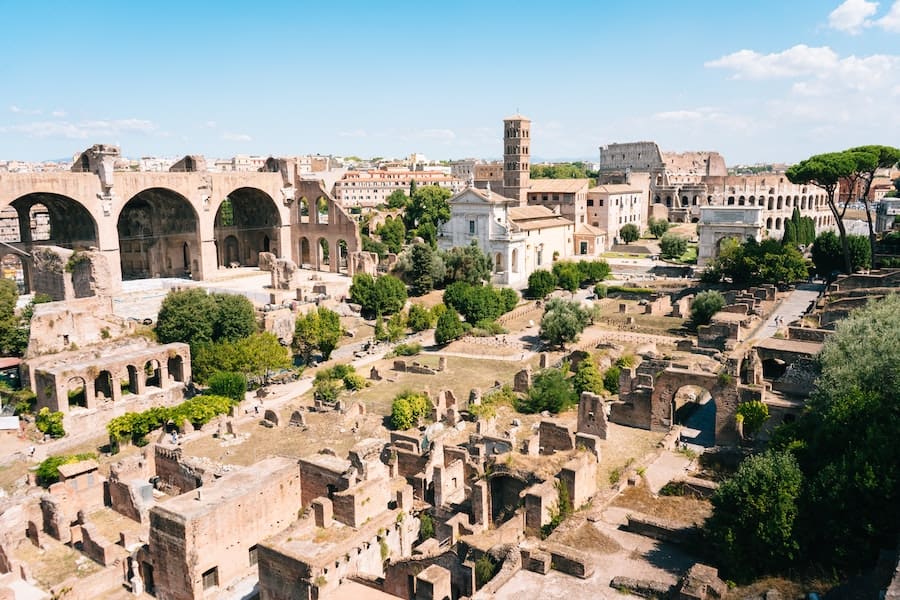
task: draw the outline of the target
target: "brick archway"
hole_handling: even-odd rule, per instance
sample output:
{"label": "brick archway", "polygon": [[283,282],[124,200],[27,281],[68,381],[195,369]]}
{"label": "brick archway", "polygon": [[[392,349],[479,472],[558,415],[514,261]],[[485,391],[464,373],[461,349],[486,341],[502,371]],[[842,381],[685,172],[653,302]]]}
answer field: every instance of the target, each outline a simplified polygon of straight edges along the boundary
{"label": "brick archway", "polygon": [[664,370],[655,377],[651,399],[650,430],[655,431],[668,431],[671,426],[671,410],[676,394],[682,387],[690,385],[706,389],[710,394],[715,405],[715,443],[719,445],[736,443],[739,439],[735,424],[736,412],[739,399],[739,392],[735,378],[724,373],[713,374],[682,369],[669,368]]}

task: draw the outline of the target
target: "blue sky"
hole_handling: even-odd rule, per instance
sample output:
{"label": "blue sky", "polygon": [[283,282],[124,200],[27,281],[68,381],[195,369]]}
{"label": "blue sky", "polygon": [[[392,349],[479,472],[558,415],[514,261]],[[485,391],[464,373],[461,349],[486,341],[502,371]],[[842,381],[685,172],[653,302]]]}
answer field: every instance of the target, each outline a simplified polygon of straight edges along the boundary
{"label": "blue sky", "polygon": [[532,155],[546,159],[597,158],[600,144],[653,139],[665,150],[719,150],[729,163],[799,160],[811,154],[863,143],[900,143],[900,0],[765,1],[549,2],[512,1],[398,2],[81,2],[0,0],[5,26],[0,49],[0,159],[40,160],[69,156],[96,142],[117,143],[128,156],[332,153],[393,157],[420,151],[430,158],[499,157],[502,118],[517,111],[532,118]]}

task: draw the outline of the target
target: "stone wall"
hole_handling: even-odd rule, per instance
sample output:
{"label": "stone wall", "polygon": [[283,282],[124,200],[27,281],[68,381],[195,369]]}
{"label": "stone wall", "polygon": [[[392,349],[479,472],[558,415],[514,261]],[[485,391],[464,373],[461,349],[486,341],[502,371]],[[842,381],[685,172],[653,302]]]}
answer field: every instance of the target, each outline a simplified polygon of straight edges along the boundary
{"label": "stone wall", "polygon": [[151,462],[143,452],[142,455],[129,457],[110,465],[110,474],[107,484],[107,492],[110,507],[117,512],[140,523],[147,522],[149,509],[153,502],[152,487],[149,480],[155,473]]}
{"label": "stone wall", "polygon": [[295,461],[280,457],[266,459],[247,468],[232,472],[201,488],[169,500],[164,505],[152,507],[150,514],[149,551],[158,598],[169,600],[193,600],[210,596],[204,589],[204,573],[210,579],[216,573],[219,590],[224,590],[235,578],[244,575],[251,567],[250,550],[267,537],[283,530],[296,519],[301,505],[300,473]]}
{"label": "stone wall", "polygon": [[574,433],[566,426],[548,420],[544,420],[540,422],[539,430],[541,454],[547,455],[574,449]]}
{"label": "stone wall", "polygon": [[381,514],[386,510],[390,496],[390,485],[388,481],[376,479],[362,482],[345,491],[334,493],[332,498],[333,508],[333,517],[336,521],[352,527],[357,528],[367,521]]}
{"label": "stone wall", "polygon": [[582,392],[578,406],[577,433],[583,433],[596,436],[604,441],[607,437],[607,415],[603,397],[589,392]]}

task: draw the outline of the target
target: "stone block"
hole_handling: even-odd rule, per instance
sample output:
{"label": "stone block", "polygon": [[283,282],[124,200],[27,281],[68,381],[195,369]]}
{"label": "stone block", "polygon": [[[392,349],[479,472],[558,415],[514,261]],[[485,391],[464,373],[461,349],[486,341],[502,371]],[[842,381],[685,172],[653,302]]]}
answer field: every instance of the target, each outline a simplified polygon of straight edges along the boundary
{"label": "stone block", "polygon": [[532,372],[530,367],[526,367],[515,374],[513,386],[513,390],[518,393],[526,393],[530,390],[532,381]]}
{"label": "stone block", "polygon": [[278,414],[273,410],[267,409],[264,414],[264,420],[268,421],[275,426],[279,426],[280,420]]}
{"label": "stone block", "polygon": [[258,255],[258,265],[260,270],[269,272],[273,270],[275,266],[276,257],[273,253],[267,252],[260,252]]}
{"label": "stone block", "polygon": [[316,527],[327,528],[331,526],[333,518],[333,505],[331,500],[327,498],[317,498],[312,502],[311,507],[313,514]]}
{"label": "stone block", "polygon": [[577,432],[592,435],[605,440],[607,436],[607,416],[604,400],[601,396],[588,392],[583,392],[579,400],[577,424]]}

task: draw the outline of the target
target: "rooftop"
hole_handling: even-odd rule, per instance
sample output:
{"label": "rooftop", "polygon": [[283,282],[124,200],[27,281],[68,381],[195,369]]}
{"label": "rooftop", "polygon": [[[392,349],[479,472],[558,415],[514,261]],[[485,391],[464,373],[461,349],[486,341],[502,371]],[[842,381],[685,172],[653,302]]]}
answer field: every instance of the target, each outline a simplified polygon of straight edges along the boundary
{"label": "rooftop", "polygon": [[541,178],[537,179],[530,179],[529,193],[576,193],[588,187],[590,183],[590,179],[548,179]]}

